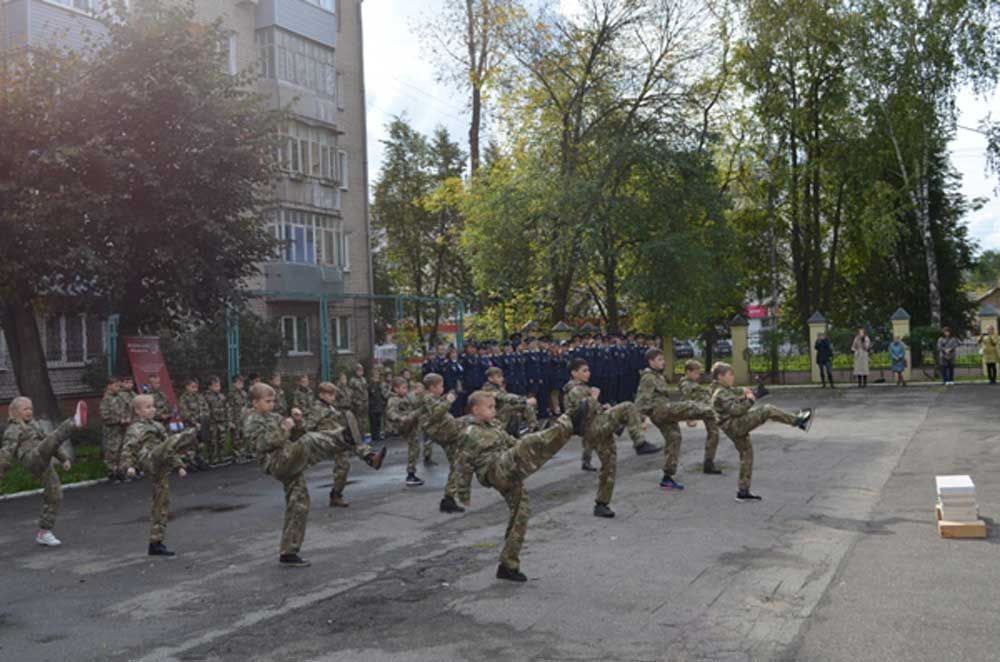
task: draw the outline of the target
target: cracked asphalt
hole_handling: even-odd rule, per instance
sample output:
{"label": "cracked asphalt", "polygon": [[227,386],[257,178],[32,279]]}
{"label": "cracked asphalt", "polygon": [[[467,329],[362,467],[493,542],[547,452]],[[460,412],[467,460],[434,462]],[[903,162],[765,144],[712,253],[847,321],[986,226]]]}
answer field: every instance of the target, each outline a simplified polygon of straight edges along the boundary
{"label": "cracked asphalt", "polygon": [[941,540],[933,519],[935,474],[970,473],[976,481],[981,512],[990,524],[1000,504],[1000,434],[995,413],[1000,387],[964,386],[780,391],[769,398],[782,407],[815,406],[818,414],[810,434],[771,423],[756,432],[754,490],[765,497],[759,504],[735,504],[737,454],[725,437],[719,447],[724,476],[707,476],[699,472],[704,430],[684,428],[682,494],[658,489],[660,456],[637,457],[621,439],[613,521],[591,516],[596,476],[579,471],[579,440],[575,440],[527,483],[534,509],[522,560],[529,582],[520,586],[493,579],[507,510],[499,496],[476,485],[470,512],[449,516],[437,512],[447,467],[424,468],[426,487],[403,486],[405,448],[391,447],[388,466],[377,474],[356,461],[352,468],[348,510],[327,508],[331,464],[318,465],[307,474],[314,503],[303,553],[314,565],[302,571],[279,568],[276,561],[283,505],[280,485],[249,464],[172,480],[173,514],[166,540],[180,555],[166,561],[145,556],[150,488],[147,482],[67,491],[56,532],[65,544],[59,549],[41,549],[32,542],[40,497],[0,501],[0,661],[236,661],[527,660],[898,661],[1000,660],[1000,549],[993,534],[985,541]]}

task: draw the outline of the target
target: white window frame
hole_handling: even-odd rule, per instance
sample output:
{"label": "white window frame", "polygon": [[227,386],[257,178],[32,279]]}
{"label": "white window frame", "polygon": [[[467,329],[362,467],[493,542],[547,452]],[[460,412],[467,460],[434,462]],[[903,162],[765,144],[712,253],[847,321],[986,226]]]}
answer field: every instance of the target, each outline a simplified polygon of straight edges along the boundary
{"label": "white window frame", "polygon": [[[274,211],[273,219],[267,224],[268,231],[281,243],[274,260],[278,262],[338,268],[346,272],[351,269],[350,248],[351,231],[345,231],[343,220],[334,215],[288,208],[281,208]],[[304,245],[304,261],[294,259],[294,238],[296,229],[302,229]],[[310,261],[310,236],[312,249]]]}
{"label": "white window frame", "polygon": [[[64,313],[53,314],[54,320],[59,326],[59,356],[54,358],[46,355],[46,363],[49,368],[62,368],[81,367],[85,366],[88,360],[92,359],[88,351],[87,318],[85,314],[76,315],[80,321],[81,361],[68,361],[68,344],[66,318],[70,314]],[[47,349],[49,317],[38,318],[39,331],[43,341],[43,350]]]}
{"label": "white window frame", "polygon": [[238,41],[238,35],[234,32],[230,32],[227,36],[227,61],[228,73],[232,76],[238,75],[238,61],[237,57]]}
{"label": "white window frame", "polygon": [[337,170],[340,190],[345,191],[349,191],[349,167],[348,154],[346,150],[337,150]]}
{"label": "white window frame", "polygon": [[[280,316],[280,326],[283,342],[286,346],[288,356],[311,356],[312,352],[309,349],[309,317],[287,316]],[[302,346],[299,337],[299,321],[305,321],[305,350],[298,349]],[[291,346],[288,346],[288,340],[285,333],[285,327],[287,321],[291,321],[292,337]]]}
{"label": "white window frame", "polygon": [[[352,318],[349,316],[335,316],[333,325],[334,331],[334,347],[337,354],[353,354],[352,343]],[[347,340],[343,344],[342,340]],[[342,337],[346,334],[346,338]]]}

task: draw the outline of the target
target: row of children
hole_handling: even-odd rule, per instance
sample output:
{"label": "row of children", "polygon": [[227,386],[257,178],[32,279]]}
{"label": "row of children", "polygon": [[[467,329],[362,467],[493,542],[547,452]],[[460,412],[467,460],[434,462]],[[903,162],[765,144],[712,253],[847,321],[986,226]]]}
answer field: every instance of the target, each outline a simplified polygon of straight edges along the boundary
{"label": "row of children", "polygon": [[[770,419],[808,431],[813,415],[809,409],[790,414],[770,405],[758,405],[753,391],[735,386],[733,368],[721,362],[713,366],[711,387],[700,384],[700,363],[688,362],[678,401],[671,398],[662,351],[654,348],[646,351],[647,369],[642,372],[636,403],[601,404],[599,389],[590,385],[591,370],[585,358],[575,358],[569,364],[570,380],[563,388],[565,411],[545,429],[515,437],[498,421],[507,409],[532,407],[531,399],[506,392],[501,371],[491,367],[491,388],[478,389],[468,397],[469,416],[454,418],[449,411],[457,395],[445,390],[443,376],[432,372],[424,377],[421,394],[411,395],[405,378],[394,377],[386,413],[392,434],[408,440],[408,474],[414,474],[417,454],[413,441],[419,430],[443,448],[451,466],[440,510],[450,513],[465,511],[458,503],[470,504],[472,474],[484,486],[501,492],[511,512],[497,578],[524,581],[518,559],[531,507],[522,482],[559,451],[574,434],[582,436],[584,448],[597,454],[601,461],[594,516],[615,517],[610,507],[616,476],[616,434],[626,427],[635,447],[642,447],[649,420],[659,428],[666,441],[661,487],[675,492],[684,488],[675,479],[680,442],[679,422],[705,421],[708,432],[705,473],[719,474],[713,463],[719,428],[731,438],[740,455],[738,502],[760,500],[750,490],[753,457],[750,432]],[[249,388],[250,405],[242,421],[243,435],[265,472],[283,483],[286,506],[279,561],[283,566],[300,567],[309,564],[299,556],[307,522],[309,498],[303,474],[312,464],[354,453],[376,470],[382,465],[387,449],[376,452],[364,442],[354,413],[335,407],[336,386],[324,382],[307,410],[293,405],[288,416],[277,411],[280,394],[273,386],[258,382]],[[183,453],[197,444],[194,434],[200,424],[174,435],[158,420],[154,395],[148,394],[132,398],[132,422],[127,429],[121,462],[129,476],[142,467],[152,478],[154,494],[149,554],[156,556],[173,554],[163,546],[168,500],[168,475],[174,468],[183,476]],[[0,477],[13,460],[44,473],[51,468],[52,458],[63,460],[58,447],[73,425],[80,425],[81,413],[47,437],[32,420],[30,401],[20,398],[11,405],[11,418],[0,454]],[[40,529],[50,533],[53,520],[48,486]]]}

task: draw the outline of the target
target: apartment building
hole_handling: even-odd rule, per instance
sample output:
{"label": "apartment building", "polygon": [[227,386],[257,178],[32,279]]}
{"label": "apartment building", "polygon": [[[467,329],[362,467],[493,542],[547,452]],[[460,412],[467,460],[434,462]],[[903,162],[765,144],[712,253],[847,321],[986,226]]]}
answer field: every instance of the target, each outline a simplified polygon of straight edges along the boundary
{"label": "apartment building", "polygon": [[[371,355],[372,343],[372,282],[369,243],[365,104],[361,0],[195,0],[197,19],[208,22],[220,18],[228,32],[226,65],[232,74],[253,67],[258,74],[257,85],[277,109],[291,105],[293,117],[282,129],[282,176],[276,184],[275,207],[264,212],[261,220],[285,246],[273,260],[261,266],[261,275],[246,285],[255,295],[253,307],[282,330],[288,354],[280,367],[287,372],[318,374],[324,353],[338,369]],[[0,0],[0,50],[28,47],[58,39],[72,46],[83,45],[84,34],[102,29],[92,16],[103,7],[102,0]],[[106,332],[99,320],[55,313],[40,321],[46,348],[52,352],[53,381],[58,393],[71,394],[84,363],[99,353]],[[10,396],[14,385],[4,342],[0,341],[0,400]]]}

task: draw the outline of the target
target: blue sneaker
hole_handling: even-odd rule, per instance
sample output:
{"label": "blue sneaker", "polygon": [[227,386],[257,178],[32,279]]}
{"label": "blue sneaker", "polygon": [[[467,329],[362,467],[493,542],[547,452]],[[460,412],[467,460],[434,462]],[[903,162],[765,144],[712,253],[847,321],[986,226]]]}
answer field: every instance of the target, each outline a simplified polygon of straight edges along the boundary
{"label": "blue sneaker", "polygon": [[659,483],[661,487],[667,490],[683,490],[685,486],[675,481],[671,476],[664,476]]}

